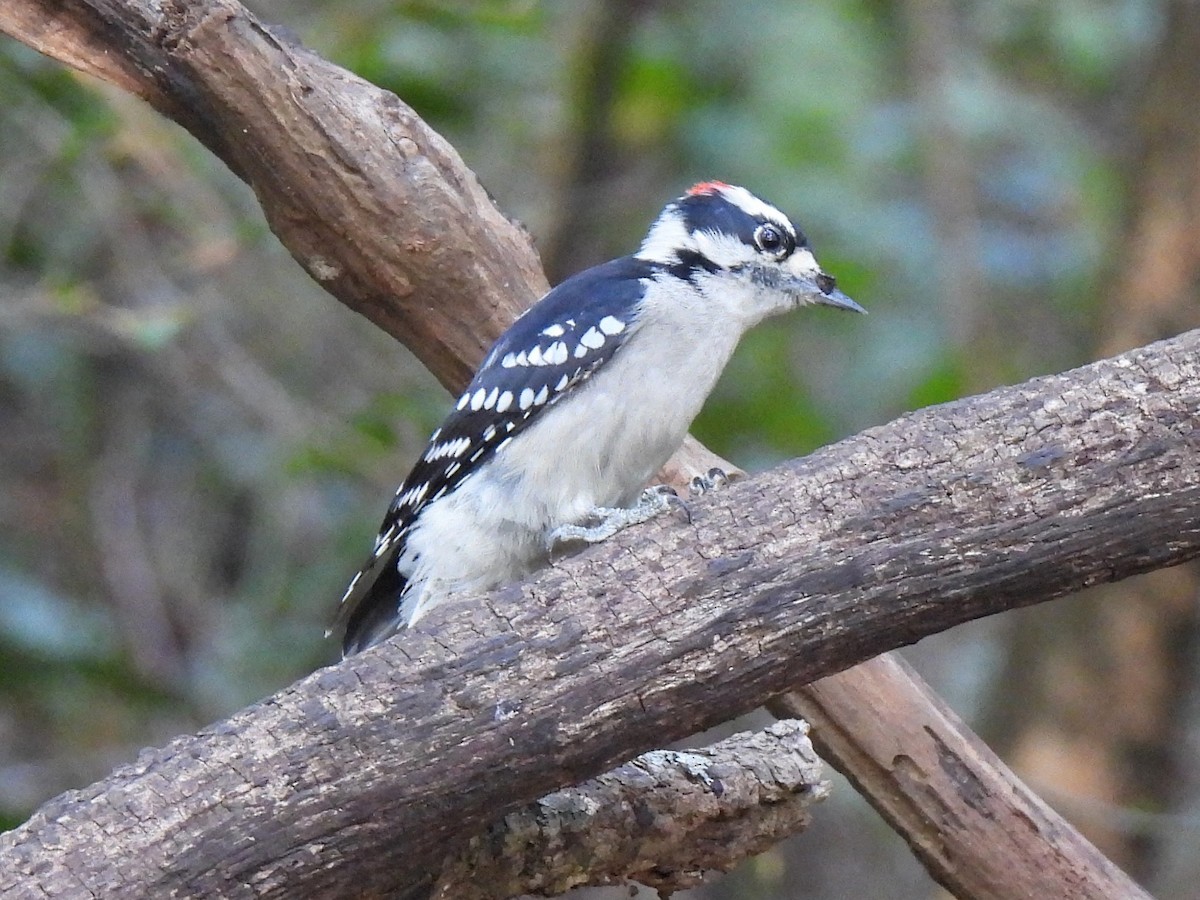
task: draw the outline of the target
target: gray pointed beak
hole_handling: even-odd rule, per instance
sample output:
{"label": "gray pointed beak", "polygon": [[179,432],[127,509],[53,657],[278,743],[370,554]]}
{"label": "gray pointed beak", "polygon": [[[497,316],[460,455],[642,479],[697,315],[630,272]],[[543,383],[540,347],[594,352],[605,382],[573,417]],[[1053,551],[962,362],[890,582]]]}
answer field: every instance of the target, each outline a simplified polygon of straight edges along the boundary
{"label": "gray pointed beak", "polygon": [[867,310],[853,300],[835,286],[831,286],[828,291],[820,289],[820,279],[818,279],[818,290],[811,295],[814,299],[815,303],[852,311],[863,314],[867,314]]}
{"label": "gray pointed beak", "polygon": [[805,273],[795,279],[804,302],[820,305],[824,305],[866,314],[866,310],[836,287],[835,278],[818,269],[815,273]]}

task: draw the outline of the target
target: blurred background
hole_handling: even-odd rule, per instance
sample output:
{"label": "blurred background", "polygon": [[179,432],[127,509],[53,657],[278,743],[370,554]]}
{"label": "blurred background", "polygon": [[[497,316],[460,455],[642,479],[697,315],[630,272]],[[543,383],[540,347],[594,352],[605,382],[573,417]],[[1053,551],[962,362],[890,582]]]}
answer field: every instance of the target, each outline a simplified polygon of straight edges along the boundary
{"label": "blurred background", "polygon": [[[259,0],[251,8],[337,62],[398,94],[455,144],[496,199],[534,233],[552,280],[634,248],[661,205],[700,178],[742,183],[794,214],[841,285],[872,312],[867,319],[820,312],[773,321],[748,337],[695,428],[700,439],[752,471],[916,408],[1087,362],[1200,324],[1200,4],[1186,0],[896,0],[393,3]],[[363,558],[394,487],[448,406],[448,396],[399,345],[320,291],[271,236],[249,191],[188,136],[135,100],[69,73],[17,43],[0,38],[0,826],[13,827],[52,794],[93,781],[148,746],[220,718],[336,657],[322,633],[345,583]],[[1196,570],[1184,567],[951,631],[907,652],[933,685],[1035,788],[1160,898],[1200,897],[1200,728]],[[685,896],[695,899],[934,897],[936,889],[899,840],[841,781],[809,832]]]}

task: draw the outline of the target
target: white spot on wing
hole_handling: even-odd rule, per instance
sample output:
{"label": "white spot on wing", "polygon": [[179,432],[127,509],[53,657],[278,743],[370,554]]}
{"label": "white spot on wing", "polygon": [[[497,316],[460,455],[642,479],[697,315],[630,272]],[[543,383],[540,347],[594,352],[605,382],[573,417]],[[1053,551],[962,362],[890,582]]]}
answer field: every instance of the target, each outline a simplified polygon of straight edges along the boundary
{"label": "white spot on wing", "polygon": [[510,351],[503,358],[501,362],[502,367],[507,368],[514,368],[517,364],[516,355]]}
{"label": "white spot on wing", "polygon": [[565,373],[556,385],[555,390],[556,392],[560,392],[568,386],[569,382],[569,378]]}
{"label": "white spot on wing", "polygon": [[555,323],[542,330],[541,334],[554,338],[561,337],[565,332],[564,327],[560,324]]}
{"label": "white spot on wing", "polygon": [[456,410],[463,410],[467,405],[470,401],[470,394],[466,392],[459,400],[456,406]]}
{"label": "white spot on wing", "polygon": [[606,335],[613,335],[618,334],[624,331],[626,327],[625,323],[609,314],[600,320],[599,325],[600,330]]}
{"label": "white spot on wing", "polygon": [[544,384],[534,399],[534,403],[537,405],[541,405],[545,403],[550,395],[547,387]]}
{"label": "white spot on wing", "polygon": [[509,409],[514,401],[514,397],[511,391],[505,390],[499,397],[496,404],[496,411],[502,413]]}
{"label": "white spot on wing", "polygon": [[469,438],[461,437],[444,443],[431,445],[424,456],[424,461],[431,462],[445,457],[461,455],[470,445]]}
{"label": "white spot on wing", "polygon": [[[341,604],[345,604],[350,595],[353,593],[356,586],[361,579],[364,573],[360,570],[353,578],[344,593],[340,602]],[[329,633],[327,630],[327,637]]]}
{"label": "white spot on wing", "polygon": [[[374,558],[378,558],[388,547],[392,542],[395,536],[396,529],[396,525],[394,524],[377,537],[373,555]],[[357,582],[358,575],[355,579]]]}
{"label": "white spot on wing", "polygon": [[481,409],[485,400],[487,392],[485,388],[479,388],[471,398],[470,404],[472,411],[477,411]]}
{"label": "white spot on wing", "polygon": [[580,339],[580,343],[586,347],[593,350],[600,349],[604,344],[606,339],[604,335],[594,327],[585,332]]}
{"label": "white spot on wing", "polygon": [[568,357],[568,350],[565,343],[561,341],[557,341],[548,348],[546,358],[552,365],[560,365],[566,361]]}
{"label": "white spot on wing", "polygon": [[520,409],[525,410],[529,409],[533,404],[535,396],[533,390],[529,388],[524,388],[521,393],[519,400],[519,405]]}
{"label": "white spot on wing", "polygon": [[542,354],[541,348],[536,346],[528,352],[528,361],[530,365],[540,366],[545,364]]}
{"label": "white spot on wing", "polygon": [[498,387],[494,387],[488,394],[484,402],[484,409],[491,409],[495,406],[499,393]]}
{"label": "white spot on wing", "polygon": [[[415,485],[398,497],[397,506],[402,507],[409,507],[418,506],[426,496],[430,486],[428,482],[424,482],[419,485]],[[381,543],[377,545],[375,554],[377,558],[385,548],[385,544],[393,539],[395,527],[394,525],[385,536],[381,536]]]}

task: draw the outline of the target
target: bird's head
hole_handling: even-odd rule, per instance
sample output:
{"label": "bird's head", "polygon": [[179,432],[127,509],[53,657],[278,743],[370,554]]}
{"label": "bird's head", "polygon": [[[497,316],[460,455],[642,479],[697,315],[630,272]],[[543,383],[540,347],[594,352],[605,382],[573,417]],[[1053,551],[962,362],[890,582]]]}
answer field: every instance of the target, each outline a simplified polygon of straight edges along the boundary
{"label": "bird's head", "polygon": [[749,288],[756,300],[749,314],[756,318],[814,303],[861,312],[866,311],[837,288],[835,279],[820,268],[802,231],[780,211],[742,187],[713,181],[696,184],[678,199],[667,205],[653,224],[636,256],[663,265],[694,283],[712,281],[720,286]]}

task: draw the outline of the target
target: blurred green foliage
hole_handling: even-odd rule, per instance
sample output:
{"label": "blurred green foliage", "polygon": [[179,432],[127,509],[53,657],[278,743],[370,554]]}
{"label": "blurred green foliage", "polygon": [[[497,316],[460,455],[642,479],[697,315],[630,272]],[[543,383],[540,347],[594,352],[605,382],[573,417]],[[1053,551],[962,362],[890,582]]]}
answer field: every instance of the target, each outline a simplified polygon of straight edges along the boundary
{"label": "blurred green foliage", "polygon": [[[1123,209],[1121,105],[1159,26],[1160,6],[1151,0],[996,0],[955,4],[953,39],[941,45],[938,120],[932,122],[909,35],[916,2],[661,2],[260,3],[255,10],[360,75],[396,92],[455,144],[505,210],[523,219],[544,246],[570,246],[572,259],[600,260],[632,250],[659,207],[693,181],[714,178],[744,184],[794,214],[843,288],[871,311],[865,319],[819,310],[773,322],[750,335],[695,427],[701,439],[743,466],[758,469],[909,409],[1089,359],[1097,290]],[[0,513],[0,824],[17,822],[50,793],[95,779],[134,751],[232,711],[334,657],[320,636],[345,581],[359,564],[394,485],[446,407],[445,395],[406,353],[313,286],[269,235],[249,192],[184,134],[133,100],[79,78],[7,39],[0,46]],[[929,200],[934,126],[965,154],[977,294],[949,297],[939,210]],[[603,171],[580,171],[589,131],[576,112],[588,96],[602,115]],[[608,49],[617,63],[602,85],[585,61]],[[951,327],[966,305],[972,329]]]}

